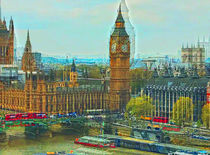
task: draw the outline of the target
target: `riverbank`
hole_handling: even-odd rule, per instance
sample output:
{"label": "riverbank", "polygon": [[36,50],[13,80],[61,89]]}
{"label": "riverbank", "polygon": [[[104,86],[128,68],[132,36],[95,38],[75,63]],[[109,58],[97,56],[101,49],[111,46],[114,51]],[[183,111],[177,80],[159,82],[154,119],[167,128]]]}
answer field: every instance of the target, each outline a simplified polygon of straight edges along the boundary
{"label": "riverbank", "polygon": [[[95,148],[87,147],[82,145],[74,144],[74,139],[80,137],[80,134],[79,136],[69,134],[71,133],[66,134],[66,132],[62,132],[55,134],[51,138],[46,136],[38,137],[32,139],[28,138],[23,134],[23,130],[21,128],[20,131],[11,131],[9,135],[8,141],[6,145],[0,145],[0,155],[32,155],[41,153],[54,152],[61,152],[66,151],[64,152],[69,153],[72,151],[79,154],[86,152],[86,154],[92,155],[95,154],[109,154],[116,155],[114,154],[121,155],[134,155],[138,154],[147,155],[159,155],[153,153],[136,150],[130,149],[121,148],[111,149],[107,149]],[[94,131],[98,133],[98,130]]]}

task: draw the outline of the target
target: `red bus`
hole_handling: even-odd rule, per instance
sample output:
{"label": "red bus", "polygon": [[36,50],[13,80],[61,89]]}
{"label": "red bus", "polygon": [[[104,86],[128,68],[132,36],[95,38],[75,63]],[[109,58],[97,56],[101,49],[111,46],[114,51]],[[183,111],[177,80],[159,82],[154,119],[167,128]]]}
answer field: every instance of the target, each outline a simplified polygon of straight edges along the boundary
{"label": "red bus", "polygon": [[182,129],[178,126],[172,125],[166,125],[162,128],[163,130],[172,131],[178,132]]}
{"label": "red bus", "polygon": [[210,104],[210,83],[209,81],[207,88],[207,104]]}
{"label": "red bus", "polygon": [[47,115],[48,114],[42,113],[21,113],[17,114],[9,114],[5,115],[5,121],[12,121],[21,120],[36,119],[43,119],[48,118]]}
{"label": "red bus", "polygon": [[170,120],[166,117],[154,117],[153,120],[153,122],[164,123],[168,123],[169,121]]}
{"label": "red bus", "polygon": [[5,120],[8,121],[16,121],[17,119],[16,115],[18,114],[6,114],[5,116]]}
{"label": "red bus", "polygon": [[35,113],[34,118],[35,119],[43,119],[48,118],[47,115],[48,114],[42,113]]}

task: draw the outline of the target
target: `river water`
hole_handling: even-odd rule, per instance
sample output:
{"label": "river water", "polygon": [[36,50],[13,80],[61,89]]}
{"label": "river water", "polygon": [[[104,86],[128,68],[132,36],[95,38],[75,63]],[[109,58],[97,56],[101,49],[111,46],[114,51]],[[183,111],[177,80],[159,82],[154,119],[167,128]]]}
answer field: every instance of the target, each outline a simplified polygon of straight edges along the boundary
{"label": "river water", "polygon": [[72,153],[77,154],[98,155],[96,154],[103,155],[109,154],[118,155],[139,154],[146,155],[152,155],[155,153],[134,150],[121,148],[105,149],[95,148],[83,146],[84,145],[74,144],[75,137],[76,138],[81,136],[79,135],[77,136],[64,133],[54,134],[51,138],[48,136],[42,136],[34,138],[27,138],[24,134],[24,130],[20,129],[21,130],[8,130],[7,133],[7,140],[4,142],[0,143],[0,155],[40,155],[45,154],[48,152],[61,152],[65,151],[67,153],[74,152]]}

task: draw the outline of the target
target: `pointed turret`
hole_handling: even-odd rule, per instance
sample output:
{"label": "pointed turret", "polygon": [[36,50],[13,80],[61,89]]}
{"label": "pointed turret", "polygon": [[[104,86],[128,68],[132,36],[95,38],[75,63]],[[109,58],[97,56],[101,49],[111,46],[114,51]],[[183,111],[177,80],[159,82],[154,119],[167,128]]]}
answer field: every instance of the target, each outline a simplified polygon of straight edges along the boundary
{"label": "pointed turret", "polygon": [[3,23],[6,29],[6,23],[5,16],[3,22]]}
{"label": "pointed turret", "polygon": [[32,52],[32,48],[30,40],[30,38],[29,29],[27,33],[27,38],[25,46],[25,51],[28,52]]}
{"label": "pointed turret", "polygon": [[4,17],[4,20],[2,20],[1,13],[1,0],[0,2],[0,31],[1,33],[0,38],[1,42],[0,49],[3,49],[2,53],[6,53],[4,54],[2,54],[0,58],[0,64],[13,64],[14,62],[14,26],[12,18],[11,17],[9,28],[9,32],[6,25],[6,21]]}
{"label": "pointed turret", "polygon": [[36,62],[33,55],[32,54],[32,49],[30,40],[29,31],[29,29],[27,33],[27,38],[25,46],[25,50],[22,58],[22,70],[25,72],[33,72],[38,70],[36,64]]}
{"label": "pointed turret", "polygon": [[75,61],[74,58],[72,64],[71,68],[71,72],[76,72],[76,68]]}
{"label": "pointed turret", "polygon": [[73,61],[71,67],[70,78],[70,82],[69,87],[78,87],[77,78],[78,78],[78,74],[76,70],[75,60],[73,58]]}
{"label": "pointed turret", "polygon": [[14,32],[14,26],[12,17],[11,16],[9,28],[10,34],[13,34]]}
{"label": "pointed turret", "polygon": [[[115,23],[117,24],[118,23],[122,24],[121,27],[125,27],[124,26],[123,22],[124,24],[125,22],[122,15],[121,9],[121,5],[120,3],[118,14],[118,16]],[[117,25],[116,26],[117,28]]]}
{"label": "pointed turret", "polygon": [[124,36],[128,36],[128,35],[125,29],[125,22],[122,15],[121,9],[121,5],[120,5],[117,18],[115,22],[115,27],[114,31],[111,36],[118,36],[119,37]]}
{"label": "pointed turret", "polygon": [[3,22],[1,19],[0,22],[0,29],[3,30],[7,30],[5,18],[4,18]]}

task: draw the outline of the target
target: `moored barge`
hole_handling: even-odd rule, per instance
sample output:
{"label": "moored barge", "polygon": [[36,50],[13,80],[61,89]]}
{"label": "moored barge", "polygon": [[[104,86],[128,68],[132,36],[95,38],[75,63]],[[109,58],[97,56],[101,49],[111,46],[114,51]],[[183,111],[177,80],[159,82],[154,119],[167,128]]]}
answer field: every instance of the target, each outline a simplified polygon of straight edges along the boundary
{"label": "moored barge", "polygon": [[98,137],[86,136],[80,138],[76,138],[74,142],[75,144],[79,144],[92,147],[98,147],[102,148],[106,147],[115,148],[114,142],[111,140],[106,139]]}
{"label": "moored barge", "polygon": [[119,136],[104,134],[106,135],[99,135],[98,137],[104,138],[105,139],[114,141],[116,147],[121,147],[126,148],[139,150],[144,151],[153,152],[162,154],[166,154],[178,151],[186,151],[191,152],[195,155],[206,155],[210,154],[210,152],[206,150],[201,150],[196,148],[180,146],[176,145],[163,143],[159,143],[155,141],[139,139],[136,138]]}

